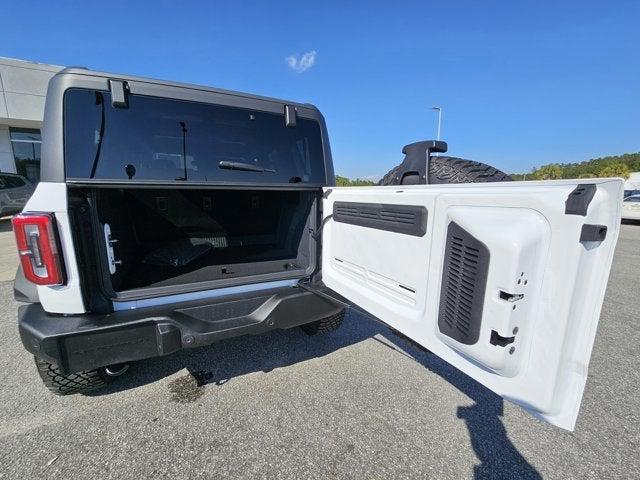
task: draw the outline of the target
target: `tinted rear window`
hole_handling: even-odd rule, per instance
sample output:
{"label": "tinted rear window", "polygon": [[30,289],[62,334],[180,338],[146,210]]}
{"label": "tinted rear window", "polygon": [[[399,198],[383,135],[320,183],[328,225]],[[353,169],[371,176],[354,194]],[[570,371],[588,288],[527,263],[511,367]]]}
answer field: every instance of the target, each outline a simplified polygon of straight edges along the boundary
{"label": "tinted rear window", "polygon": [[[176,181],[259,183],[324,183],[324,164],[320,126],[316,121],[299,118],[295,127],[286,127],[283,115],[216,105],[129,94],[129,108],[112,108],[110,93],[79,89],[71,89],[65,93],[64,116],[66,174],[68,178],[85,179]],[[220,162],[246,166],[265,171],[241,171],[220,168]]]}
{"label": "tinted rear window", "polygon": [[18,188],[25,185],[25,181],[21,178],[17,176],[7,175],[0,175],[0,189]]}

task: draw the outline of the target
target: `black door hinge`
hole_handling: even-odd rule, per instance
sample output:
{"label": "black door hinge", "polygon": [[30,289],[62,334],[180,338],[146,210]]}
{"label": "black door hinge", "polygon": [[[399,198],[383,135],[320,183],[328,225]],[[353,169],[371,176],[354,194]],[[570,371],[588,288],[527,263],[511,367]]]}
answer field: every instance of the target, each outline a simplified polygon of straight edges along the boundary
{"label": "black door hinge", "polygon": [[128,95],[129,91],[128,82],[121,80],[115,80],[111,79],[108,81],[109,85],[109,89],[111,93],[111,101],[112,107],[117,108],[128,108]]}

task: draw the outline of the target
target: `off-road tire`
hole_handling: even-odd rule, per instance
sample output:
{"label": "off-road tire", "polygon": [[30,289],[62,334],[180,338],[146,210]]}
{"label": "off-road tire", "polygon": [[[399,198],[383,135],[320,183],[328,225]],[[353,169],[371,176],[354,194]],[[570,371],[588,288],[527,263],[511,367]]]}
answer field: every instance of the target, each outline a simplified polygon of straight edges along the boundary
{"label": "off-road tire", "polygon": [[305,333],[309,335],[313,335],[324,334],[331,332],[339,328],[343,322],[345,314],[345,310],[343,309],[338,313],[320,320],[303,325],[301,327]]}
{"label": "off-road tire", "polygon": [[56,395],[67,395],[84,392],[103,387],[112,382],[116,377],[108,374],[105,368],[78,372],[65,375],[61,374],[59,368],[55,365],[35,357],[34,356],[35,363],[39,374],[44,384],[50,391]]}
{"label": "off-road tire", "polygon": [[[511,177],[505,173],[495,168],[480,162],[455,157],[441,156],[432,156],[430,161],[429,176],[429,184],[438,184],[471,183],[512,181]],[[399,173],[401,165],[397,165],[380,180],[379,185],[398,185],[394,180]]]}

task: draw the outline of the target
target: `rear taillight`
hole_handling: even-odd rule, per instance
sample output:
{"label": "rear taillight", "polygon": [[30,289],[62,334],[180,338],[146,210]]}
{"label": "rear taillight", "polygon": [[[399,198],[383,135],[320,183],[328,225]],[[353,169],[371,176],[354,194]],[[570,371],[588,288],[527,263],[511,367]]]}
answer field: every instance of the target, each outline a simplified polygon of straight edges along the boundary
{"label": "rear taillight", "polygon": [[57,235],[55,219],[53,214],[43,213],[24,213],[12,217],[13,230],[15,234],[18,252],[26,279],[38,285],[63,285],[65,281],[65,275]]}

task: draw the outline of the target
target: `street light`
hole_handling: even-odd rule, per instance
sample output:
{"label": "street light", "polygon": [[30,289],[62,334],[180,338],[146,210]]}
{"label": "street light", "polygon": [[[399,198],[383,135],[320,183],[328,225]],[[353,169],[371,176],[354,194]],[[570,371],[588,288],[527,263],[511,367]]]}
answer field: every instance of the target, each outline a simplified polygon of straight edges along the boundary
{"label": "street light", "polygon": [[435,111],[438,111],[438,116],[437,135],[437,139],[439,142],[441,135],[441,128],[442,112],[442,108],[438,106],[432,106],[431,109]]}

